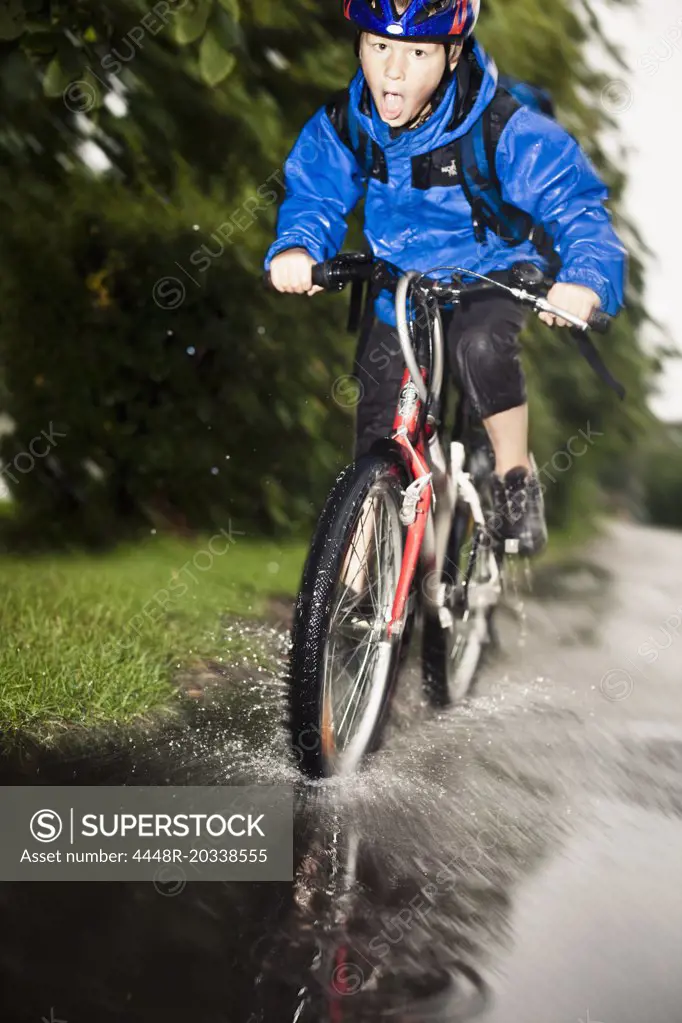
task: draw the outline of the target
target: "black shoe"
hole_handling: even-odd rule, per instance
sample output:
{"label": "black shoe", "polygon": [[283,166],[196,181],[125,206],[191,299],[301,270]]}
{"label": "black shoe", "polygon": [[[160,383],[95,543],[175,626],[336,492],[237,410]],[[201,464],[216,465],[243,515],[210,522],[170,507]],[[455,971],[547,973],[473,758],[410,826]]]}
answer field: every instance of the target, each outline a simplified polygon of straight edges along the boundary
{"label": "black shoe", "polygon": [[500,533],[505,542],[504,547],[506,553],[529,557],[539,554],[545,548],[547,541],[547,529],[545,519],[543,495],[536,472],[531,471],[520,465],[508,471],[503,478],[493,475],[493,486]]}

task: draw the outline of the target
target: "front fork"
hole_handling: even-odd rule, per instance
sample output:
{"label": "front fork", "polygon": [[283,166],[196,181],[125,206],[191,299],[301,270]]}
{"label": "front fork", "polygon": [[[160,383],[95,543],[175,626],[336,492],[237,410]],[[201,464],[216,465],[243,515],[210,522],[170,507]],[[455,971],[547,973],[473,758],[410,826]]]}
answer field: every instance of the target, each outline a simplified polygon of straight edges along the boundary
{"label": "front fork", "polygon": [[394,439],[406,447],[412,466],[414,479],[404,492],[400,515],[402,523],[408,527],[401,571],[387,628],[388,637],[399,634],[404,624],[406,606],[419,561],[424,567],[422,586],[423,601],[427,609],[436,610],[444,605],[445,587],[439,580],[446,552],[451,522],[457,495],[457,483],[464,460],[464,447],[460,444],[452,444],[450,471],[448,471],[438,435],[434,433],[429,442],[428,455],[429,468],[420,453],[416,452],[401,430]]}
{"label": "front fork", "polygon": [[[404,492],[400,512],[401,522],[408,527],[400,574],[389,619],[387,623],[387,638],[399,636],[403,629],[406,618],[405,611],[423,544],[427,524],[432,521],[431,508],[433,497],[433,476],[409,442],[405,441],[415,471],[415,478]],[[396,438],[400,444],[402,438],[399,434]]]}

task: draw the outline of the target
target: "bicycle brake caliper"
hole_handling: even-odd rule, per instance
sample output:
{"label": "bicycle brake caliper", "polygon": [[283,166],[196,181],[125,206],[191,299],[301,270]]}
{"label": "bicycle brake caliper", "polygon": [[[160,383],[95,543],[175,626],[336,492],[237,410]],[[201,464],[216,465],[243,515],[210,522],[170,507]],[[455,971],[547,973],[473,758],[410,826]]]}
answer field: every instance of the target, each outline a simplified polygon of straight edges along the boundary
{"label": "bicycle brake caliper", "polygon": [[400,511],[400,516],[401,522],[405,525],[410,525],[415,521],[416,515],[416,509],[422,492],[426,486],[430,484],[433,474],[429,473],[415,479],[407,488],[404,492],[402,505]]}

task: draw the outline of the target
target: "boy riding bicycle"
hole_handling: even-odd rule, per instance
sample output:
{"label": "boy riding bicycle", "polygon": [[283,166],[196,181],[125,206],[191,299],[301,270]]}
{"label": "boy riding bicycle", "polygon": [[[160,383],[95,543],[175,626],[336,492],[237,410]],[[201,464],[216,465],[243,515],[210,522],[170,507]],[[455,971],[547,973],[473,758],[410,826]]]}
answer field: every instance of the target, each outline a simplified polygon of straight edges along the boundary
{"label": "boy riding bicycle", "polygon": [[[576,141],[556,121],[517,102],[497,84],[497,68],[472,35],[479,13],[479,0],[344,0],[344,14],[357,28],[356,48],[361,66],[347,89],[318,111],[305,126],[285,165],[287,193],[279,211],[278,235],[264,262],[277,291],[315,295],[310,267],[338,253],[346,233],[346,216],[365,195],[365,234],[374,255],[409,271],[454,264],[502,279],[509,267],[523,259],[534,263],[556,280],[547,296],[552,304],[586,321],[599,308],[613,316],[622,306],[627,256],[604,205],[608,191]],[[495,455],[495,494],[505,540],[515,541],[519,555],[538,554],[547,538],[541,489],[528,448],[528,407],[517,339],[527,316],[514,300],[501,293],[477,298],[457,308],[445,321],[449,367],[485,427]],[[356,458],[368,451],[374,441],[390,434],[403,368],[391,295],[381,291],[374,304],[375,322],[361,333],[354,369],[362,384],[356,427]],[[465,149],[480,125],[491,178],[504,214],[528,224],[512,242],[491,218],[482,217]],[[567,325],[548,312],[540,315],[547,324]]]}

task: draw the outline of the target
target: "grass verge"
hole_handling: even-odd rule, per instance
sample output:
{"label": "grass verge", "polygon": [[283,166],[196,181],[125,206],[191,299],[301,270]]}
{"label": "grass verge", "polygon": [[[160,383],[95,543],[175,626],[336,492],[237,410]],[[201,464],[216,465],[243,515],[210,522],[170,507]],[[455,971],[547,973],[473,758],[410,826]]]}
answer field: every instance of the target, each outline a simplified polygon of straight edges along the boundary
{"label": "grass verge", "polygon": [[[0,612],[4,641],[0,648],[0,729],[8,741],[19,733],[48,746],[67,729],[108,725],[174,712],[179,690],[173,679],[203,669],[207,661],[234,663],[247,651],[252,655],[252,640],[241,638],[238,630],[225,628],[227,615],[262,618],[268,597],[277,594],[295,596],[306,551],[305,542],[284,546],[225,534],[189,541],[152,536],[145,542],[104,555],[0,556]],[[552,534],[548,550],[536,561],[539,570],[553,570],[598,534],[594,523]]]}
{"label": "grass verge", "polygon": [[172,680],[178,671],[192,670],[209,660],[231,662],[243,653],[238,630],[225,630],[223,615],[262,616],[268,597],[274,593],[295,595],[305,554],[304,544],[284,547],[226,534],[189,542],[160,537],[101,556],[76,555],[28,557],[0,556],[0,611],[4,640],[0,648],[0,726],[7,739],[19,732],[46,744],[68,728],[126,722],[140,715],[171,709],[178,691]]}

